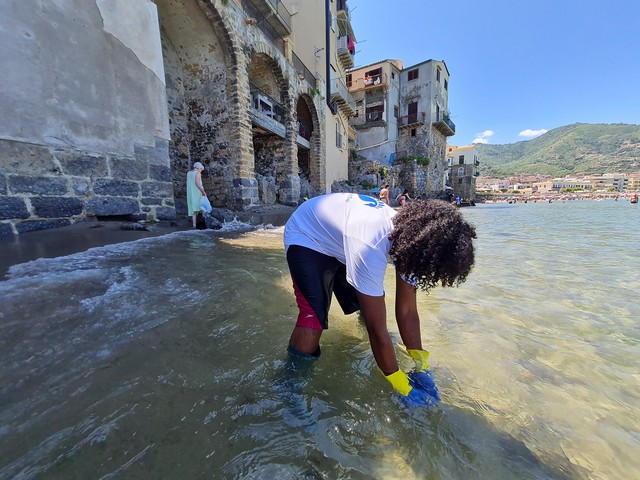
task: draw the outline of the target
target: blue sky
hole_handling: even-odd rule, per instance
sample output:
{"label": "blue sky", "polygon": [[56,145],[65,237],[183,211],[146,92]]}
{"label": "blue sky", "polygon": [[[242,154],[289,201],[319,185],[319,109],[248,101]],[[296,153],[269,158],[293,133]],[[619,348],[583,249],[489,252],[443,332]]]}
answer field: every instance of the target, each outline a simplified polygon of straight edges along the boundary
{"label": "blue sky", "polygon": [[400,58],[406,67],[428,59],[445,60],[450,72],[449,107],[457,134],[449,139],[449,143],[460,146],[475,142],[500,144],[526,140],[554,128],[573,123],[640,123],[640,0],[432,0],[349,0],[352,23],[357,39],[355,62],[359,66],[390,58]]}

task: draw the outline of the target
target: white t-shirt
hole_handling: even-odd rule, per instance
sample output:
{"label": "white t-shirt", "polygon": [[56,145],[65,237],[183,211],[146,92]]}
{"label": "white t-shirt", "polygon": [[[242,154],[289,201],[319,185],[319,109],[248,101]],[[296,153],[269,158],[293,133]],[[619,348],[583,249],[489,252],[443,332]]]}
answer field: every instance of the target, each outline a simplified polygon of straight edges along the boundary
{"label": "white t-shirt", "polygon": [[382,296],[384,292],[384,277],[387,264],[392,262],[388,254],[391,244],[388,237],[393,228],[392,218],[398,213],[393,209],[375,198],[360,194],[336,193],[311,198],[298,207],[286,224],[284,234],[285,250],[291,245],[303,246],[337,259],[346,265],[346,280],[358,291],[369,296]]}

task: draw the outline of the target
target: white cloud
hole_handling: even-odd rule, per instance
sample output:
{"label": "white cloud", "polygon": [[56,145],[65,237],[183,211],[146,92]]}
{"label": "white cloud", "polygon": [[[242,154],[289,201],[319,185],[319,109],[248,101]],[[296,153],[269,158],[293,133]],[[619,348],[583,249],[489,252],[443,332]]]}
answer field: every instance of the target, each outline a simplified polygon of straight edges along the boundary
{"label": "white cloud", "polygon": [[543,129],[537,130],[527,129],[522,131],[517,135],[522,137],[531,138],[539,136],[547,132],[549,130]]}
{"label": "white cloud", "polygon": [[490,137],[492,137],[495,133],[494,131],[490,130],[486,130],[481,133],[476,134],[475,138],[472,142],[472,144],[482,143],[483,144],[487,144],[489,141]]}

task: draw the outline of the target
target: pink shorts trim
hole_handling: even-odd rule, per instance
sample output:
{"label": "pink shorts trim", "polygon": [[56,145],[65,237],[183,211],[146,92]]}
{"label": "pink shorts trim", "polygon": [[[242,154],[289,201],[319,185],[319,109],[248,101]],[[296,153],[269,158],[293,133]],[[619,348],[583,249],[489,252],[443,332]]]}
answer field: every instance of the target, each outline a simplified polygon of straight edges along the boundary
{"label": "pink shorts trim", "polygon": [[299,314],[297,319],[296,326],[306,328],[322,330],[323,328],[320,321],[314,311],[298,288],[295,282],[293,282],[294,292],[299,310]]}

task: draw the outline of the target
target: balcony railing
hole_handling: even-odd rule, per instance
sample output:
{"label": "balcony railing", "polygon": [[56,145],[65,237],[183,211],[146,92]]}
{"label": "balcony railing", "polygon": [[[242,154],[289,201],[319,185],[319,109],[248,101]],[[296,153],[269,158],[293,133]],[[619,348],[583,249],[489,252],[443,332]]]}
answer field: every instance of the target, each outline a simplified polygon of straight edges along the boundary
{"label": "balcony railing", "polygon": [[388,76],[385,72],[378,74],[374,75],[363,78],[358,78],[351,84],[350,89],[351,91],[366,90],[380,88],[388,88]]}
{"label": "balcony railing", "polygon": [[404,127],[419,126],[425,123],[426,116],[426,112],[417,112],[415,113],[409,114],[398,118],[398,127]]}
{"label": "balcony railing", "polygon": [[251,84],[250,87],[251,105],[254,112],[272,119],[282,124],[284,123],[284,116],[285,110],[283,106],[278,102],[255,86]]}
{"label": "balcony railing", "polygon": [[331,102],[336,102],[345,115],[350,116],[354,114],[356,109],[355,102],[352,98],[345,84],[341,79],[333,78],[331,81]]}
{"label": "balcony railing", "polygon": [[[284,43],[284,38],[291,33],[290,26],[288,31],[281,26],[277,28],[273,26],[280,24],[274,20],[278,17],[273,11],[271,0],[241,0],[241,4],[243,9],[248,16],[256,19],[256,25],[271,41],[283,55],[285,54]],[[289,16],[289,24],[290,22],[290,14]]]}
{"label": "balcony railing", "polygon": [[336,8],[337,10],[337,22],[340,35],[349,35],[354,36],[353,30],[350,17],[350,12],[346,0],[338,0]]}
{"label": "balcony railing", "polygon": [[[292,32],[291,23],[291,14],[283,3],[279,0],[242,0],[241,3],[246,12],[258,20],[260,20],[255,12],[259,12],[263,20],[269,23],[274,30],[282,37],[288,36]],[[261,28],[260,21],[258,21],[258,27]]]}
{"label": "balcony railing", "polygon": [[436,118],[437,119],[433,122],[433,126],[439,131],[446,136],[453,136],[455,133],[455,125],[450,119],[448,115],[444,113],[439,113]]}
{"label": "balcony railing", "polygon": [[[338,38],[337,51],[338,56],[343,65],[347,69],[354,67],[354,62],[352,50],[354,50],[353,43],[350,36],[342,36]],[[351,42],[351,48],[349,47]]]}
{"label": "balcony railing", "polygon": [[313,73],[309,70],[301,59],[293,51],[292,56],[293,62],[293,66],[300,76],[306,80],[312,88],[316,88],[316,78]]}

